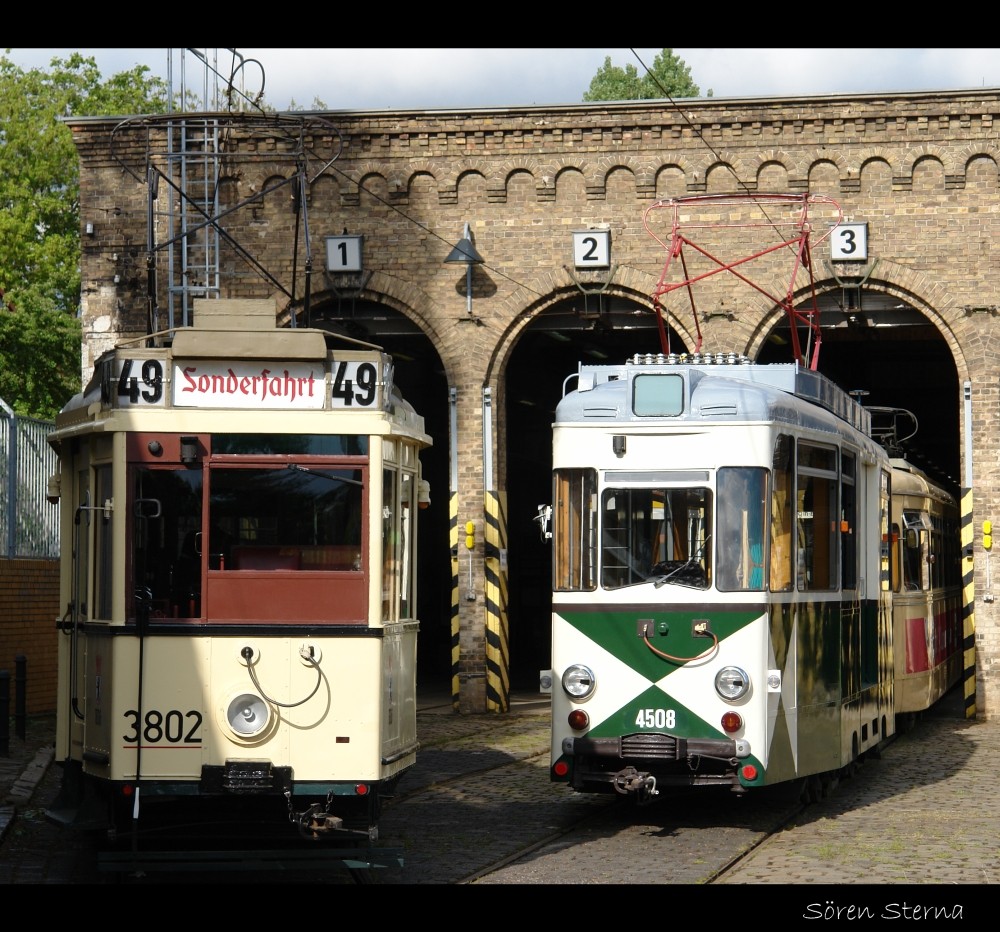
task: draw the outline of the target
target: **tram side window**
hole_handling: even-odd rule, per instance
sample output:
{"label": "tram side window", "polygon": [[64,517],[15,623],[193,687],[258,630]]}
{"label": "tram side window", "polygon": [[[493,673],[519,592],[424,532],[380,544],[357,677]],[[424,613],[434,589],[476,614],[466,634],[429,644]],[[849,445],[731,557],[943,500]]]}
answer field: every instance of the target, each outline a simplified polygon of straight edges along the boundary
{"label": "tram side window", "polygon": [[853,589],[857,588],[857,558],[856,515],[856,456],[844,450],[842,454],[841,469],[841,495],[840,528],[842,589]]}
{"label": "tram side window", "polygon": [[73,567],[73,589],[77,604],[75,606],[80,618],[88,618],[88,577],[90,546],[90,535],[89,531],[94,519],[94,512],[81,510],[90,502],[88,474],[87,470],[81,468],[76,477],[76,491],[75,500],[81,507],[74,522],[73,539],[74,554]]}
{"label": "tram side window", "polygon": [[940,516],[932,515],[930,517],[932,528],[930,537],[931,541],[930,551],[928,555],[929,582],[930,588],[941,588],[946,584],[945,575],[945,552],[943,532],[943,523]]}
{"label": "tram side window", "polygon": [[837,510],[837,452],[835,448],[800,442],[797,449],[796,485],[797,531],[797,580],[799,590],[828,590],[836,588],[838,583]]}
{"label": "tram side window", "polygon": [[200,615],[201,599],[202,523],[202,473],[201,469],[153,468],[133,466],[131,482],[133,524],[131,531],[129,571],[133,582],[131,587],[135,600],[134,617],[196,617]]}
{"label": "tram side window", "polygon": [[717,587],[724,591],[752,590],[759,591],[765,588],[764,563],[766,472],[760,468],[728,468],[720,468],[717,475],[717,522],[719,530],[717,540]]}
{"label": "tram side window", "polygon": [[411,474],[402,474],[394,468],[384,468],[383,473],[382,541],[382,615],[384,621],[395,621],[412,617],[413,609],[412,593],[414,582],[412,571],[414,539],[411,521],[411,508],[415,502],[415,477]]}
{"label": "tram side window", "polygon": [[553,584],[556,591],[583,591],[596,589],[596,522],[597,484],[596,471],[592,469],[559,469],[554,472],[553,555]]}
{"label": "tram side window", "polygon": [[891,587],[893,592],[899,592],[901,587],[902,573],[902,546],[900,528],[898,524],[894,522],[891,526],[890,542],[891,542],[890,556],[891,564]]}
{"label": "tram side window", "polygon": [[903,561],[903,589],[912,591],[929,589],[929,575],[927,571],[929,550],[929,523],[921,511],[904,509],[902,519],[904,532],[902,553]]}
{"label": "tram side window", "polygon": [[879,550],[880,568],[879,588],[881,592],[893,591],[898,592],[900,583],[899,552],[899,526],[893,522],[890,527],[891,497],[891,481],[889,473],[882,469],[879,474],[879,530],[880,546]]}
{"label": "tram side window", "polygon": [[[103,510],[97,510],[96,517],[94,577],[93,583],[94,587],[95,618],[110,619],[112,610],[112,532],[111,521],[105,518]],[[112,469],[110,465],[102,465],[95,469],[95,503],[98,507],[113,499],[112,478]]]}
{"label": "tram side window", "polygon": [[399,548],[400,602],[398,614],[401,619],[414,618],[416,613],[415,596],[415,586],[416,582],[413,570],[416,560],[415,512],[418,507],[417,477],[411,473],[401,473],[400,478],[400,489]]}
{"label": "tram side window", "polygon": [[770,587],[772,591],[787,591],[791,589],[793,576],[792,572],[793,558],[792,533],[793,501],[792,497],[793,479],[793,446],[789,435],[780,435],[776,441],[772,461],[771,530]]}

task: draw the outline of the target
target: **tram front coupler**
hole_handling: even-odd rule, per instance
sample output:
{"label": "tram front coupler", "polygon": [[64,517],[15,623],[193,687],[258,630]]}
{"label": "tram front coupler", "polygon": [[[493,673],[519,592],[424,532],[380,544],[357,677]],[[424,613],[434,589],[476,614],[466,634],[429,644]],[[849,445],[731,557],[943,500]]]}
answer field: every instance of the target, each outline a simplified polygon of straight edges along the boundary
{"label": "tram front coupler", "polygon": [[309,806],[306,810],[297,813],[290,811],[289,816],[298,828],[300,835],[311,840],[317,840],[329,835],[343,832],[343,820],[325,811],[322,805],[317,803]]}
{"label": "tram front coupler", "polygon": [[321,841],[329,839],[356,839],[373,843],[378,840],[377,826],[370,827],[367,831],[345,828],[343,819],[329,811],[329,799],[326,804],[315,803],[299,813],[293,810],[289,796],[288,801],[289,811],[288,816],[290,821],[296,825],[301,836],[311,841]]}
{"label": "tram front coupler", "polygon": [[639,772],[634,767],[629,766],[615,774],[612,781],[615,791],[621,795],[633,796],[637,805],[645,805],[653,801],[653,798],[659,794],[656,784],[656,779],[652,774]]}

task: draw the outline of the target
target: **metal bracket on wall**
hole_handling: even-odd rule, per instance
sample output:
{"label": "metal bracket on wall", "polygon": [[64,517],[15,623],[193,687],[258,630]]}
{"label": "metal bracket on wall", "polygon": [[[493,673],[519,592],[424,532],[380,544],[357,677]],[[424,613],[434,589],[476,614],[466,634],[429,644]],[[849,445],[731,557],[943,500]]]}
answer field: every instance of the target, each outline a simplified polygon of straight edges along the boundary
{"label": "metal bracket on wall", "polygon": [[877,267],[879,260],[875,259],[868,269],[861,274],[845,275],[842,280],[828,260],[824,260],[824,264],[832,277],[841,288],[844,298],[844,306],[841,310],[862,311],[861,295],[863,287]]}
{"label": "metal bracket on wall", "polygon": [[595,316],[589,309],[588,298],[596,295],[598,299],[598,308],[596,316],[600,316],[603,311],[603,294],[614,278],[617,265],[611,265],[608,271],[607,278],[603,283],[598,283],[599,287],[591,287],[594,283],[583,283],[577,277],[573,269],[566,265],[562,266],[570,276],[584,297],[584,311],[581,316],[585,318]]}

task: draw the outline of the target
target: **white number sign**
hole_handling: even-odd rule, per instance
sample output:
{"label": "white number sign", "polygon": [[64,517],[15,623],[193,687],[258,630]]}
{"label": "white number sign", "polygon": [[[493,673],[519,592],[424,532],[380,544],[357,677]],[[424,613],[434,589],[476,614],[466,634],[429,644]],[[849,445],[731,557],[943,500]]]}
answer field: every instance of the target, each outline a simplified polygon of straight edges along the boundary
{"label": "white number sign", "polygon": [[575,266],[587,268],[607,268],[610,264],[610,231],[604,230],[587,230],[573,233],[574,253]]}
{"label": "white number sign", "polygon": [[836,261],[867,260],[868,256],[867,233],[867,223],[842,223],[833,230],[830,238],[831,248],[831,260]]}

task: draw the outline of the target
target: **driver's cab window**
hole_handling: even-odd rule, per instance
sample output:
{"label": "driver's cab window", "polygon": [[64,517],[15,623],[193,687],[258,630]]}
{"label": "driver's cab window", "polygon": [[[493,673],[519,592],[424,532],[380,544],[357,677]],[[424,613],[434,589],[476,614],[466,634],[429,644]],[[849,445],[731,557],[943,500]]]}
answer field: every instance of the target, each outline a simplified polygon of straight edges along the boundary
{"label": "driver's cab window", "polygon": [[710,493],[706,487],[665,488],[608,487],[602,493],[600,518],[601,580],[604,587],[613,589],[653,580],[659,582],[706,588],[712,580],[709,541],[712,522]]}

